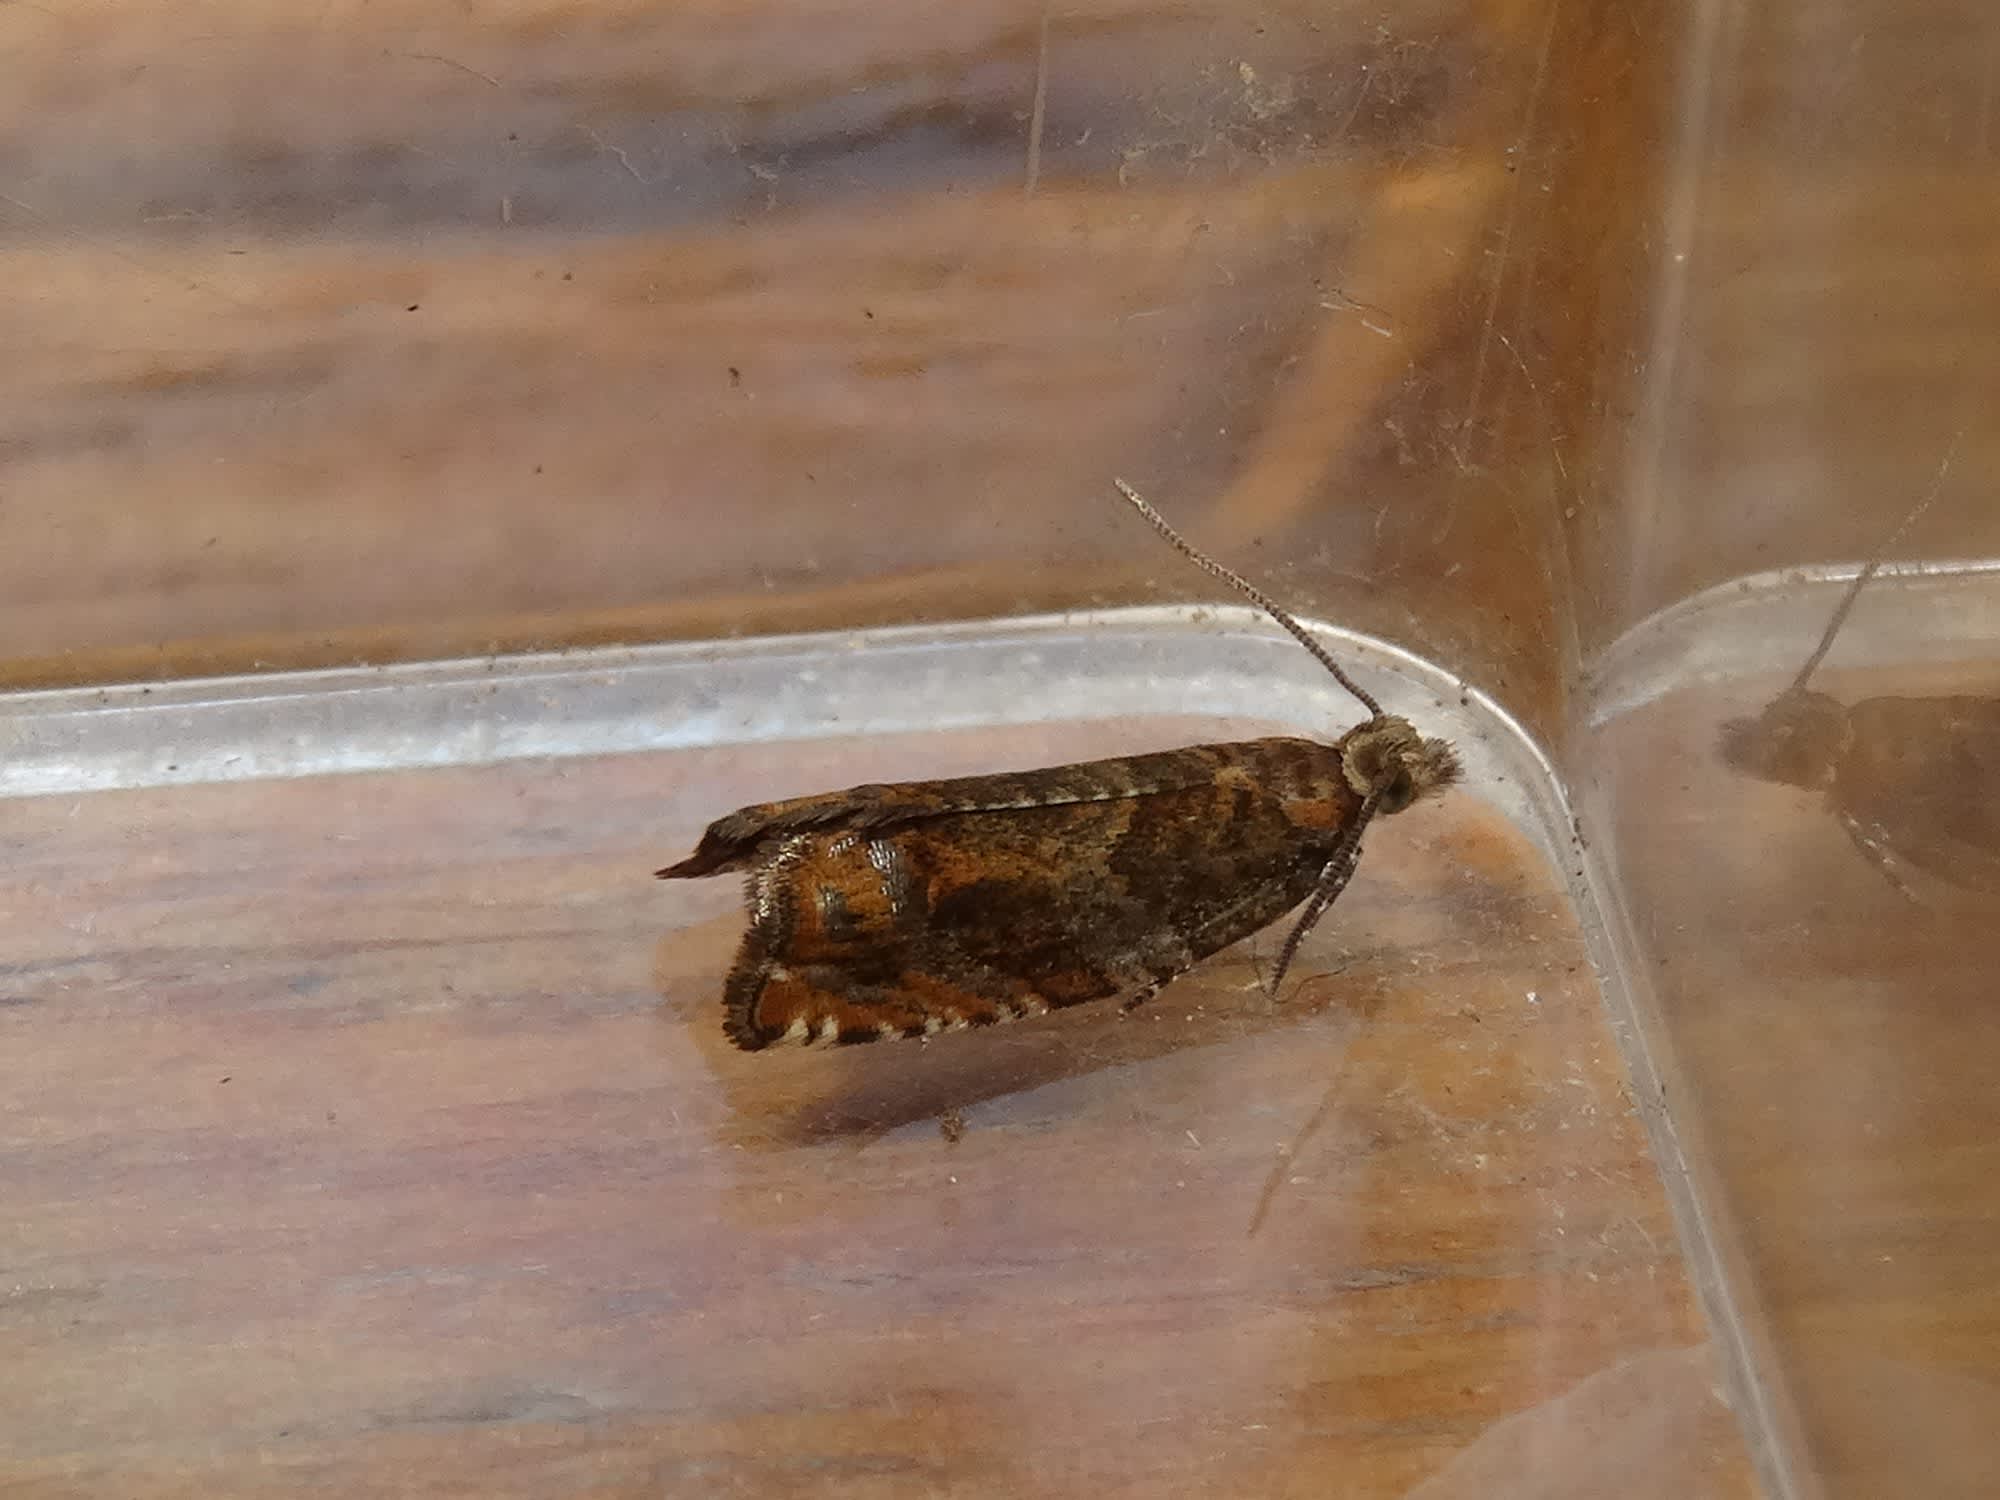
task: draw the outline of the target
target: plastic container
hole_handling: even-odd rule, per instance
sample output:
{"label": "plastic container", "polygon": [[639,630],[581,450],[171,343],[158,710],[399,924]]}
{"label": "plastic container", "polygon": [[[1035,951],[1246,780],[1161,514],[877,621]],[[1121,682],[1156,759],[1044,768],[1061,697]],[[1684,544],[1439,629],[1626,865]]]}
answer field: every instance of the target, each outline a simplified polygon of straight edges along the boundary
{"label": "plastic container", "polygon": [[[667,8],[597,1],[500,8],[182,6],[143,15],[0,7],[0,335],[11,349],[1,436],[0,1043],[0,1478],[22,1494],[1805,1496],[1986,1495],[2000,1489],[1993,890],[2000,370],[1992,19],[1974,3],[1407,10],[853,5]],[[1108,1004],[929,1044],[736,1053],[721,1036],[718,993],[743,920],[736,882],[653,883],[710,819],[750,800],[1279,732],[1333,737],[1359,715],[1304,652],[1171,554],[1115,498],[1113,473],[1306,618],[1387,703],[1466,753],[1465,787],[1372,828],[1359,873],[1272,1000],[1258,984],[1283,929],[1217,956],[1130,1017]],[[1854,576],[1889,547],[1811,678],[1830,790],[1748,773],[1795,765],[1743,727],[1786,693]]]}

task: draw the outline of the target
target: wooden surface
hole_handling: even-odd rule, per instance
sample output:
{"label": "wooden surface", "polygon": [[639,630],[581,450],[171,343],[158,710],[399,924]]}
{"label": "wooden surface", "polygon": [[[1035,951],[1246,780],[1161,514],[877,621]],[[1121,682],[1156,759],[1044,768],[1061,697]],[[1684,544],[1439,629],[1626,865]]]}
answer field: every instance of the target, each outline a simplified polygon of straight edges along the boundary
{"label": "wooden surface", "polygon": [[735,881],[663,887],[646,875],[721,807],[810,785],[1041,762],[1146,743],[1145,725],[671,754],[10,803],[9,884],[0,936],[0,1342],[0,1484],[17,1496],[469,1494],[927,1496],[1746,1496],[1753,1491],[1568,900],[1533,847],[1465,792],[1381,823],[1354,886],[1299,959],[1300,985],[1275,1006],[1256,987],[1253,954],[1233,949],[1127,1020],[1105,1006],[936,1043],[741,1055],[722,1042],[718,986],[741,926]]}
{"label": "wooden surface", "polygon": [[[12,685],[978,615],[1192,591],[1102,492],[1118,471],[1290,602],[1409,644],[1477,680],[1557,747],[1584,663],[1649,611],[1747,571],[1866,555],[1964,429],[1954,473],[1909,555],[1993,555],[2000,396],[1994,10],[1985,0],[1862,0],[1754,7],[1690,36],[1685,7],[1484,1],[1397,8],[881,0],[333,4],[296,14],[240,1],[113,7],[0,5],[0,680]],[[1353,1472],[1381,1493],[1504,1494],[1557,1443],[1582,1494],[1706,1493],[1672,1459],[1711,1450],[1737,1485],[1661,1230],[1659,1298],[1636,1333],[1534,1253],[1489,1284],[1402,1271],[1406,1181],[1430,1225],[1462,1211],[1420,1133],[1395,1087],[1437,1065],[1430,1040],[1378,1037],[1333,998],[1306,1025],[1195,1034],[1202,1083],[1112,1031],[1081,1074],[1015,1039],[880,1081],[827,1063],[739,1076],[699,1019],[730,942],[726,893],[641,976],[631,935],[688,919],[625,885],[741,785],[705,766],[686,797],[509,772],[7,809],[8,1094],[6,1317],[13,1480],[52,1493],[561,1488],[917,1493],[980,1482],[931,1455],[971,1453],[1021,1493],[1097,1493],[1091,1414],[1131,1417],[1120,1482],[1143,1487],[1174,1466],[1257,1494]],[[1800,922],[1798,882],[1846,859],[1837,837],[1711,883],[1716,844],[1814,823],[1776,790],[1662,802],[1697,747],[1672,725],[1635,744],[1606,819],[1647,931],[1709,935],[1671,948],[1688,1051],[1779,1337],[1767,1375],[1801,1385],[1806,1434],[1859,1494],[1892,1493],[1912,1468],[1986,1494],[1991,1187],[1978,1146],[1983,934],[1896,926],[1857,1013],[1847,944]],[[976,1277],[945,1278],[916,1323],[884,1273],[853,1302],[719,1251],[667,1276],[689,1202],[731,1253],[779,1222],[793,1243],[858,1172],[875,1249],[905,1239],[1048,1300],[1023,1335],[952,1315]],[[1279,1241],[1288,1194],[1239,1251],[1267,1161],[1352,1066],[1363,1073],[1328,1124],[1395,1147]],[[1206,1287],[1223,1309],[1172,1349],[1161,1407],[1022,1374],[1070,1358],[1057,1266],[1097,1272],[1135,1220],[1156,1238],[1073,1299],[1114,1374],[1191,1327]],[[1107,1173],[1193,1128],[1229,1211],[1188,1241],[1127,1200],[1170,1179]],[[1045,1260],[946,1213],[930,1119],[964,1097],[973,1181],[1050,1232]],[[1593,1223],[1647,1197],[1629,1140],[1606,1177],[1550,1166],[1581,1137],[1501,1112],[1524,1160]],[[1450,973],[1411,968],[1410,1011],[1538,986],[1510,928]],[[1491,1245],[1526,1243],[1548,1203],[1474,1195]],[[660,1335],[712,1274],[741,1314],[719,1332]],[[1045,1137],[1088,1204],[1007,1177]],[[1740,901],[1754,950],[1787,943],[1782,1006],[1763,1005],[1769,967],[1734,948]],[[1794,1053],[1831,1080],[1803,1116],[1784,1111]],[[806,1339],[815,1289],[849,1318],[843,1344]],[[1847,1083],[1904,1101],[1857,1136]],[[1004,1100],[1084,1076],[1108,1093]],[[1373,1287],[1334,1284],[1353,1261],[1391,1266]],[[1872,1227],[1830,1271],[1857,1201]],[[1938,971],[1954,1004],[1902,1003]],[[952,751],[923,746],[902,769],[934,775]]]}

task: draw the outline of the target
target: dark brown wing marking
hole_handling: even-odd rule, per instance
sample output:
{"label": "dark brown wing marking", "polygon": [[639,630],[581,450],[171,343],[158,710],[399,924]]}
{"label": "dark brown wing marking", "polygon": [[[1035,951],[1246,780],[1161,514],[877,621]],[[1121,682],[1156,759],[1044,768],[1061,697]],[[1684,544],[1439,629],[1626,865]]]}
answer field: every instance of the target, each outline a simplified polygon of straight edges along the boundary
{"label": "dark brown wing marking", "polygon": [[[1359,803],[1338,774],[1338,751],[1309,742],[1277,740],[1201,748],[1205,775],[1181,787],[1086,800],[1039,795],[1019,807],[927,814],[864,833],[849,825],[788,833],[755,868],[747,889],[751,923],[725,991],[725,1028],[737,1045],[754,1050],[779,1040],[856,1042],[975,1026],[1158,986],[1296,905],[1310,893]],[[1082,779],[1069,766],[1056,772],[1072,792]]]}

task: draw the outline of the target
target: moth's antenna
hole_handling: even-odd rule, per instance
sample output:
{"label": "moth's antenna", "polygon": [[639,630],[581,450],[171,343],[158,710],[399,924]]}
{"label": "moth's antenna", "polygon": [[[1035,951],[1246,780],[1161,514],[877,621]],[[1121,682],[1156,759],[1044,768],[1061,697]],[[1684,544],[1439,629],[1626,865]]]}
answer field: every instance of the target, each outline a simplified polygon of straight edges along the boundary
{"label": "moth's antenna", "polygon": [[1125,499],[1181,553],[1207,572],[1233,586],[1266,612],[1305,647],[1344,687],[1365,705],[1373,718],[1382,718],[1382,710],[1378,702],[1352,679],[1317,640],[1291,615],[1255,586],[1230,569],[1212,559],[1191,544],[1124,480],[1115,478],[1113,482]]}
{"label": "moth's antenna", "polygon": [[1880,568],[1886,556],[1939,496],[1958,448],[1964,436],[1964,428],[1954,436],[1927,492],[1905,515],[1852,582],[1836,608],[1819,642],[1795,678],[1788,691],[1794,693],[1803,691],[1809,678],[1821,663],[1854,604],[1861,590]]}

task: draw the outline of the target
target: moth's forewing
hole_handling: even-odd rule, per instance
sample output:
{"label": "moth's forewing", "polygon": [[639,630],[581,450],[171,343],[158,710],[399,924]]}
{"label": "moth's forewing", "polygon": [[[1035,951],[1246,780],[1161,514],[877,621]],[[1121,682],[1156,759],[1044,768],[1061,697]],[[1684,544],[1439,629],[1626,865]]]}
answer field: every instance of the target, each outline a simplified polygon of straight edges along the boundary
{"label": "moth's forewing", "polygon": [[1879,697],[1860,701],[1847,712],[1852,735],[1838,762],[1828,796],[1832,810],[1856,823],[1883,851],[1950,884],[1973,890],[2000,890],[2000,699],[1975,696],[1916,698]]}
{"label": "moth's forewing", "polygon": [[[758,851],[748,890],[751,923],[725,991],[727,1031],[739,1046],[755,1049],[781,1039],[854,1042],[983,1024],[1115,995],[1162,981],[1272,921],[1307,897],[1361,801],[1342,776],[1339,747],[1272,738],[1006,776],[869,788],[767,808],[754,831],[735,814],[729,838]],[[930,811],[938,787],[954,788],[953,810]],[[847,817],[823,818],[825,805],[850,797]],[[970,805],[984,780],[992,806]]]}
{"label": "moth's forewing", "polygon": [[[1185,749],[1063,765],[1034,771],[871,785],[743,807],[710,824],[690,857],[656,873],[663,878],[690,878],[750,868],[790,835],[828,829],[858,833],[895,827],[917,819],[953,813],[1003,812],[1024,808],[1113,799],[1206,784],[1215,772],[1210,760]],[[1230,750],[1227,745],[1196,749]]]}

